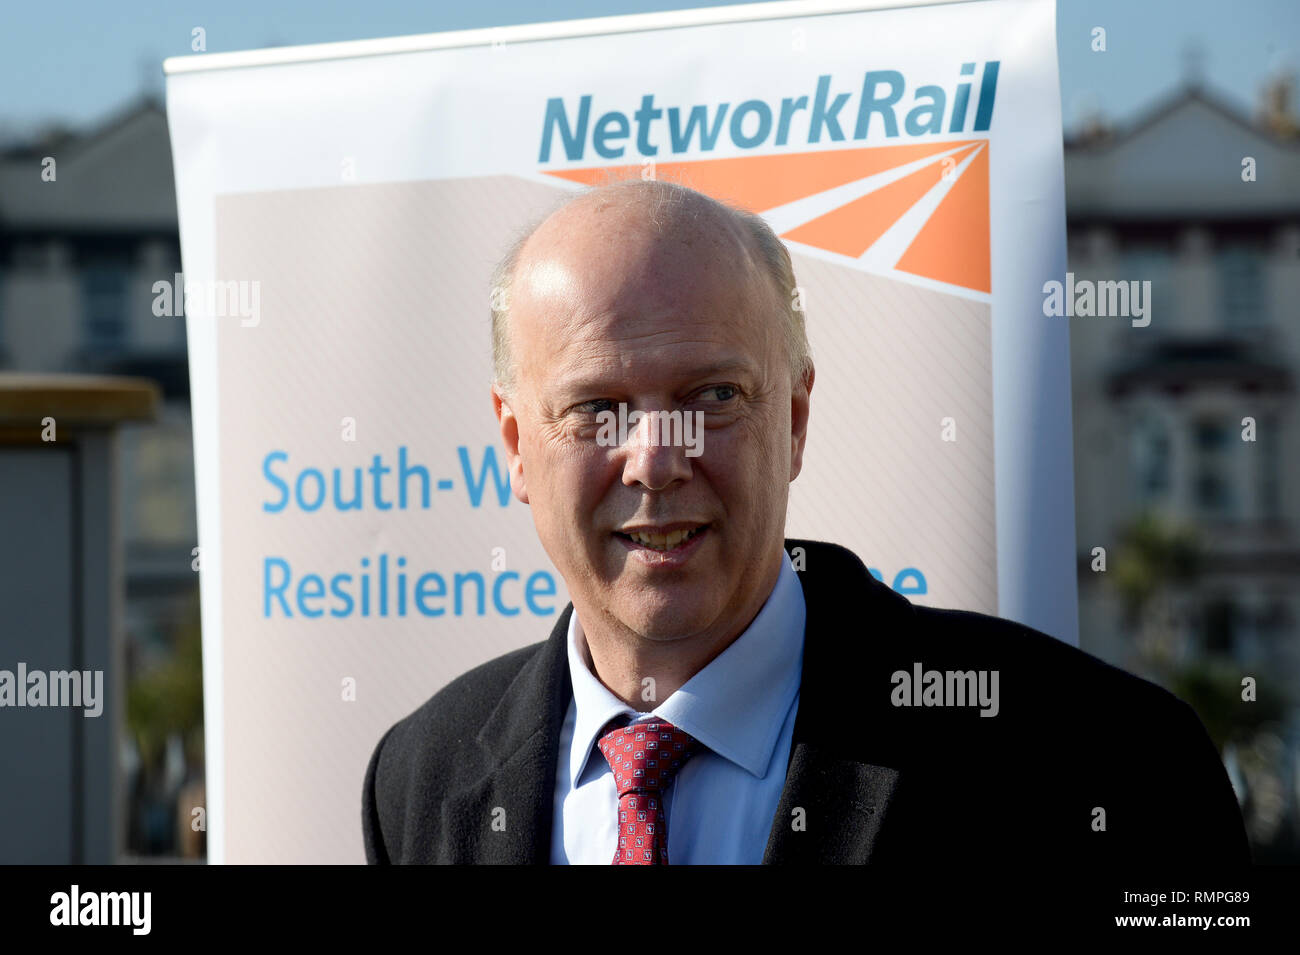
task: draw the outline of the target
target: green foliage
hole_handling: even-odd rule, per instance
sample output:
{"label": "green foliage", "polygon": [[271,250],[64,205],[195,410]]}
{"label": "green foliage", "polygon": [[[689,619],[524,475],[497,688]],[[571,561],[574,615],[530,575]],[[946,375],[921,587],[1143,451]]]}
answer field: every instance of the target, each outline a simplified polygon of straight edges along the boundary
{"label": "green foliage", "polygon": [[1241,667],[1226,662],[1198,661],[1165,671],[1162,684],[1193,708],[1201,719],[1219,751],[1231,740],[1239,741],[1251,736],[1265,724],[1282,720],[1285,715],[1284,691],[1267,677],[1257,677],[1256,701],[1248,702],[1242,700]]}
{"label": "green foliage", "polygon": [[1140,616],[1154,596],[1164,588],[1191,580],[1199,571],[1202,559],[1200,542],[1194,530],[1169,524],[1154,514],[1145,513],[1129,526],[1121,537],[1122,543],[1117,559],[1113,563],[1112,581],[1118,590],[1129,620],[1134,621]]}
{"label": "green foliage", "polygon": [[126,703],[126,724],[134,736],[145,767],[155,767],[160,764],[167,738],[175,732],[192,748],[201,744],[203,721],[202,648],[197,595],[188,609],[185,620],[177,632],[173,656],[163,664],[140,676],[128,687]]}
{"label": "green foliage", "polygon": [[[1178,626],[1169,616],[1171,593],[1194,583],[1206,559],[1194,528],[1173,525],[1150,513],[1145,513],[1124,531],[1118,557],[1114,562],[1111,580],[1117,589],[1129,623],[1141,636],[1138,662],[1141,669],[1195,709],[1220,753],[1228,742],[1250,738],[1265,724],[1284,719],[1287,693],[1266,675],[1243,673],[1239,664],[1216,658],[1187,660],[1174,651]],[[1241,681],[1245,674],[1257,677],[1255,702],[1243,702]]]}

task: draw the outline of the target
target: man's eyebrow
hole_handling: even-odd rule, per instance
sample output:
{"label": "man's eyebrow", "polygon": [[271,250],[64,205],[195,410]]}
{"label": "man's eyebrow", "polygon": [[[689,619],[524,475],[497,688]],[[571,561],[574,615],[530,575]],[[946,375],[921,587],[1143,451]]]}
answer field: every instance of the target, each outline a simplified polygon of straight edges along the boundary
{"label": "man's eyebrow", "polygon": [[[695,381],[721,375],[737,373],[750,374],[757,368],[752,362],[742,359],[724,359],[704,365],[683,368],[677,376],[679,381]],[[619,380],[617,376],[610,378],[602,376],[580,375],[568,380],[562,380],[555,383],[556,391],[565,394],[598,392],[617,385]]]}

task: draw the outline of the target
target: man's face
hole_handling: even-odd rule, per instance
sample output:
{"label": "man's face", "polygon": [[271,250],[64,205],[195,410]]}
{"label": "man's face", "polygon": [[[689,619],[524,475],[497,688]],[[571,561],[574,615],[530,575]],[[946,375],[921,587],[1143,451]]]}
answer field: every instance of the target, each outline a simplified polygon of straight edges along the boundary
{"label": "man's face", "polygon": [[[808,412],[808,388],[792,391],[775,290],[747,254],[738,228],[710,210],[699,225],[669,223],[659,236],[642,205],[580,201],[556,213],[533,234],[518,263],[510,305],[511,347],[517,373],[513,396],[493,395],[517,498],[530,505],[540,541],[566,582],[585,625],[658,641],[733,636],[744,629],[765,600],[780,566],[789,482],[799,473]],[[654,443],[647,420],[629,426],[625,445],[599,443],[600,411],[617,413],[622,402],[628,411],[703,413],[698,449]],[[665,536],[658,545],[635,540],[637,531]],[[667,534],[687,532],[692,536],[676,542]]]}

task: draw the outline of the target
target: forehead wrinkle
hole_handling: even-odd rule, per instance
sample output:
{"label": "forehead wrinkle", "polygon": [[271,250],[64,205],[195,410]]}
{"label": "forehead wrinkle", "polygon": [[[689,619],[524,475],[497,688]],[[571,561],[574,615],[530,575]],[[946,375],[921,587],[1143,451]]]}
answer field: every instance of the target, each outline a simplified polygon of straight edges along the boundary
{"label": "forehead wrinkle", "polygon": [[[605,314],[588,319],[579,326],[588,333],[568,334],[561,346],[561,352],[577,346],[593,353],[593,357],[607,355],[626,369],[631,363],[644,364],[662,360],[681,365],[681,359],[673,353],[686,349],[689,357],[704,349],[711,351],[721,348],[746,357],[753,357],[754,346],[751,340],[734,341],[728,334],[728,324],[693,321],[674,321],[675,315],[667,314],[651,319],[635,316]],[[652,322],[656,326],[641,331],[647,322]],[[629,326],[629,332],[620,333]]]}
{"label": "forehead wrinkle", "polygon": [[[762,365],[754,356],[744,353],[703,354],[697,361],[682,362],[669,355],[643,360],[637,357],[614,354],[603,356],[557,376],[549,383],[556,394],[566,396],[598,391],[607,392],[603,397],[612,397],[613,393],[638,388],[644,385],[675,391],[686,385],[718,375],[733,375],[762,377]],[[683,341],[683,345],[714,346],[712,341]],[[647,376],[655,376],[645,383],[638,380]]]}
{"label": "forehead wrinkle", "polygon": [[[563,391],[601,386],[613,387],[633,377],[660,376],[654,384],[672,387],[704,373],[709,367],[727,364],[745,368],[752,375],[764,376],[773,343],[771,323],[757,322],[739,315],[729,322],[682,320],[676,310],[668,308],[649,318],[642,314],[603,311],[576,315],[569,324],[558,320],[547,321],[541,335],[552,353],[549,361],[528,361],[539,374],[539,385]],[[735,322],[750,321],[750,333],[738,339],[734,336]]]}

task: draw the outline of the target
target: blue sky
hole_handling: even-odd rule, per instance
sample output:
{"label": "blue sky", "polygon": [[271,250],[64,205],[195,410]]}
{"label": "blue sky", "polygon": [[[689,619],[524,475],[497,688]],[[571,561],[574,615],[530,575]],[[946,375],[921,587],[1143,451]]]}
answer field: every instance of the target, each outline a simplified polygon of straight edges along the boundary
{"label": "blue sky", "polygon": [[[178,0],[66,0],[54,15],[48,5],[5,0],[0,25],[0,138],[13,139],[52,121],[83,127],[105,120],[144,90],[162,91],[160,61],[167,56],[188,54],[191,28],[205,28],[209,52],[325,42],[727,4],[640,0],[483,0],[476,2],[392,0],[210,0],[201,3]],[[1174,89],[1187,71],[1188,49],[1199,48],[1205,83],[1231,101],[1253,111],[1264,77],[1283,69],[1300,73],[1300,0],[1058,0],[1058,35],[1064,120],[1069,130],[1089,108],[1122,122]],[[1108,52],[1096,55],[1089,47],[1094,26],[1107,28]]]}

